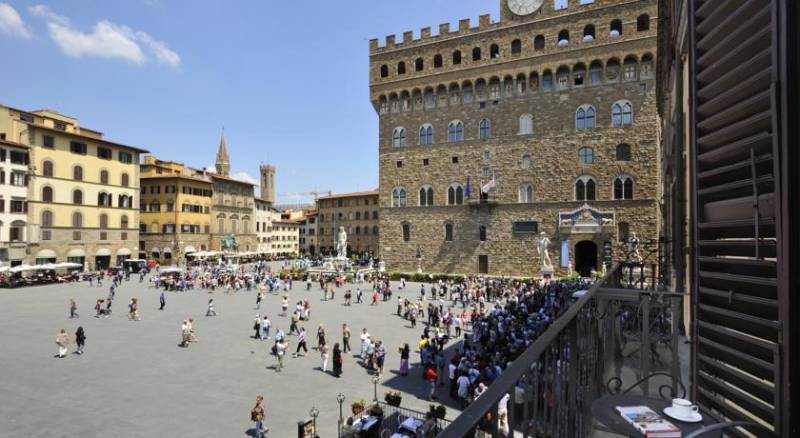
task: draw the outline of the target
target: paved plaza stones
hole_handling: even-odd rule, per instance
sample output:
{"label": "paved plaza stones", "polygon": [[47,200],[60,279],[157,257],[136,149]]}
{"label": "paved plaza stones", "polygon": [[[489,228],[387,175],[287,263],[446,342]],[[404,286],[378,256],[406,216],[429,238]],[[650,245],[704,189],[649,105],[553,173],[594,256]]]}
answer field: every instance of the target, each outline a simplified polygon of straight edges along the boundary
{"label": "paved plaza stones", "polygon": [[[259,342],[251,338],[254,317],[267,311],[273,327],[288,331],[289,318],[280,316],[280,295],[268,295],[260,310],[255,310],[255,292],[242,292],[229,296],[218,289],[212,296],[200,289],[184,293],[166,292],[166,310],[158,311],[158,291],[136,277],[119,287],[109,319],[94,319],[94,300],[107,296],[110,283],[105,281],[102,287],[89,287],[86,283],[0,290],[0,308],[5,310],[0,322],[0,437],[160,437],[164,436],[235,437],[253,433],[249,413],[257,394],[264,394],[270,437],[296,437],[296,421],[306,418],[312,405],[321,410],[317,423],[321,436],[335,436],[338,417],[337,393],[345,393],[345,416],[354,399],[372,400],[373,394],[372,378],[351,354],[346,355],[341,379],[322,373],[320,355],[312,348],[304,358],[286,358],[284,372],[274,372],[275,357],[267,354],[274,341]],[[412,330],[407,322],[395,315],[398,284],[393,283],[394,299],[370,307],[367,292],[364,303],[343,307],[344,288],[337,289],[335,301],[321,302],[322,294],[317,284],[308,293],[304,282],[295,282],[289,300],[311,299],[312,320],[303,324],[308,332],[309,347],[315,346],[317,325],[324,324],[331,342],[341,342],[341,323],[348,322],[353,333],[351,343],[357,354],[360,329],[366,326],[373,337],[388,343],[385,373],[377,392],[380,400],[389,388],[424,395],[427,387],[413,368],[409,377],[398,377],[399,347],[407,341],[415,352],[423,324]],[[178,347],[182,319],[194,318],[198,342],[185,349]],[[70,336],[70,353],[65,359],[56,359],[55,335],[63,327]],[[74,332],[80,324],[87,334],[85,355],[74,355]],[[142,321],[127,321],[127,303],[131,297],[139,297]],[[401,406],[426,411],[428,402],[406,392]],[[69,320],[69,298],[77,300],[80,319]],[[204,317],[209,296],[215,300],[218,317]],[[400,295],[418,297],[419,285],[410,282]],[[289,336],[291,353],[296,347],[296,336]],[[411,353],[412,368],[419,360],[418,354]],[[449,407],[448,419],[456,413]]]}

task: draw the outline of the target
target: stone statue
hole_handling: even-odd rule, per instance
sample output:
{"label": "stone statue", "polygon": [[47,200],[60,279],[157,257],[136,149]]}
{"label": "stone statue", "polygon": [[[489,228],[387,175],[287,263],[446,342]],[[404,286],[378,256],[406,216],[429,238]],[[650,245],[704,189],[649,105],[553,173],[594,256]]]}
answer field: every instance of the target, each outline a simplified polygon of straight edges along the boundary
{"label": "stone statue", "polygon": [[342,259],[347,259],[347,234],[343,226],[339,227],[338,239],[336,245],[337,254],[337,258]]}
{"label": "stone statue", "polygon": [[643,261],[639,251],[640,242],[635,232],[632,232],[630,237],[628,241],[628,261],[639,262]]}
{"label": "stone statue", "polygon": [[538,244],[538,254],[542,262],[542,271],[552,271],[553,269],[551,260],[549,254],[549,246],[551,242],[547,236],[545,232],[541,232]]}

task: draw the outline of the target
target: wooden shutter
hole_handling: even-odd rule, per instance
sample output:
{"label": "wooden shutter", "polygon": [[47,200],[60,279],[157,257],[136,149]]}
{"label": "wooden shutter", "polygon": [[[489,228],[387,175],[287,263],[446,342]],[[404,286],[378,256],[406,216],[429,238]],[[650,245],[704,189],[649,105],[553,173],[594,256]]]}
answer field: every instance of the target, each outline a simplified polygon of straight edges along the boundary
{"label": "wooden shutter", "polygon": [[782,190],[786,190],[786,175],[781,173],[781,157],[786,154],[786,139],[782,137],[782,101],[786,99],[786,89],[779,86],[785,73],[778,51],[786,49],[780,40],[785,0],[694,0],[689,2],[692,64],[692,149],[695,216],[692,220],[696,237],[693,259],[693,341],[692,382],[694,399],[721,421],[748,420],[773,425],[776,435],[783,436],[789,432],[790,371],[790,344],[788,328],[791,302],[786,277],[787,256],[781,238],[793,224],[786,220]]}

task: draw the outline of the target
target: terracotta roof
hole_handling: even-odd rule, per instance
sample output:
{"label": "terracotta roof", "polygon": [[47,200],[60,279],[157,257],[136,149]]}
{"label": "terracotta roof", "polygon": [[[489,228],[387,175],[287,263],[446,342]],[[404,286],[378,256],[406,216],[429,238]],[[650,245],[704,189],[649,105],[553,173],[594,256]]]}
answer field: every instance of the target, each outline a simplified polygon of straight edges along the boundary
{"label": "terracotta roof", "polygon": [[380,193],[376,188],[375,190],[358,192],[349,193],[341,194],[336,194],[320,197],[316,199],[320,200],[326,200],[331,199],[346,198],[366,196],[372,196],[377,195]]}
{"label": "terracotta roof", "polygon": [[194,181],[201,182],[211,185],[212,182],[201,178],[177,174],[170,174],[166,175],[159,175],[143,176],[145,175],[140,176],[140,180],[155,179],[182,179]]}
{"label": "terracotta roof", "polygon": [[251,186],[254,186],[255,184],[245,181],[233,178],[228,176],[224,176],[214,173],[210,172],[206,174],[212,178],[230,181]]}
{"label": "terracotta roof", "polygon": [[30,149],[30,147],[26,145],[6,140],[0,140],[0,144],[16,147],[24,149]]}
{"label": "terracotta roof", "polygon": [[141,153],[147,153],[151,151],[139,148],[134,146],[126,145],[92,137],[69,132],[32,123],[25,123],[29,125],[36,129],[40,129],[52,132],[54,132],[73,137],[87,140],[91,142],[100,143],[123,148],[132,150]]}

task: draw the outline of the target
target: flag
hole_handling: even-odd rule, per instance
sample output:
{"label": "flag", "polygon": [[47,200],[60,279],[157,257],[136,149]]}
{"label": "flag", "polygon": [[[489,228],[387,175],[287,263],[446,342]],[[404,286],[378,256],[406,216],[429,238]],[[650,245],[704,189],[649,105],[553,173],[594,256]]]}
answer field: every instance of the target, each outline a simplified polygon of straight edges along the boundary
{"label": "flag", "polygon": [[470,178],[471,177],[467,176],[466,183],[465,192],[464,190],[465,197],[466,199],[470,199],[471,195],[471,189]]}
{"label": "flag", "polygon": [[482,186],[482,193],[487,194],[488,194],[490,190],[496,186],[496,181],[494,175],[493,175],[491,180]]}

